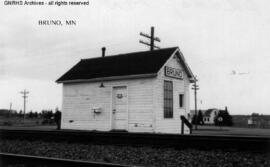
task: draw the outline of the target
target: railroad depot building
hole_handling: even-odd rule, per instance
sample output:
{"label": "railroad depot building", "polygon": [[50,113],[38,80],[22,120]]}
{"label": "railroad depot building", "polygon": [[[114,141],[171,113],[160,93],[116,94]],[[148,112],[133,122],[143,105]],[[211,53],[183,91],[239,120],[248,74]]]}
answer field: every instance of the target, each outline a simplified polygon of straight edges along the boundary
{"label": "railroad depot building", "polygon": [[[95,58],[83,59],[79,62],[56,81],[63,84],[63,96],[61,129],[96,130],[100,131],[121,130],[125,130],[129,132],[171,133],[181,133],[181,121],[180,116],[187,117],[190,111],[189,104],[189,85],[194,81],[194,77],[183,56],[183,55],[178,47],[157,50],[131,53],[109,56],[105,56],[105,48],[102,49],[102,56]],[[189,129],[184,125],[184,133],[189,133]]]}

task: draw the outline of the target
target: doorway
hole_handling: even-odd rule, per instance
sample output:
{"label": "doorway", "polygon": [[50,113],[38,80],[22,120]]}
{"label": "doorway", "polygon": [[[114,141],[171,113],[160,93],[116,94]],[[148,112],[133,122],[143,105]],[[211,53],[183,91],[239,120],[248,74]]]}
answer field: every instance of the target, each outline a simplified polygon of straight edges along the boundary
{"label": "doorway", "polygon": [[115,130],[127,130],[127,126],[128,120],[127,122],[128,117],[128,113],[127,110],[128,110],[127,87],[125,86],[116,86],[118,87],[113,87],[112,102],[112,129]]}

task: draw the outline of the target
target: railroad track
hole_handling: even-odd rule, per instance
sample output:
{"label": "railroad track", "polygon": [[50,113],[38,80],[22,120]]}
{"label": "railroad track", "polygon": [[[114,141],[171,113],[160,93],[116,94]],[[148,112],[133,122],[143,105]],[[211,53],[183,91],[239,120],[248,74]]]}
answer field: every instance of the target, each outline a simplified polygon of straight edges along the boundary
{"label": "railroad track", "polygon": [[0,153],[0,165],[1,167],[5,167],[11,165],[21,165],[35,167],[35,166],[50,167],[131,167],[127,165],[115,164],[111,163],[95,162],[91,161],[71,160],[67,159],[51,158],[47,157],[33,156],[17,154],[4,153]]}
{"label": "railroad track", "polygon": [[188,135],[166,134],[137,133],[117,132],[104,132],[82,131],[72,131],[62,130],[58,131],[32,130],[0,130],[0,139],[11,139],[34,140],[39,140],[59,142],[91,143],[98,144],[128,145],[142,146],[165,147],[172,147],[178,149],[188,148],[203,149],[213,149],[242,150],[247,151],[266,152],[270,152],[270,138],[264,137],[256,137],[252,136],[248,137],[238,136],[210,136]]}

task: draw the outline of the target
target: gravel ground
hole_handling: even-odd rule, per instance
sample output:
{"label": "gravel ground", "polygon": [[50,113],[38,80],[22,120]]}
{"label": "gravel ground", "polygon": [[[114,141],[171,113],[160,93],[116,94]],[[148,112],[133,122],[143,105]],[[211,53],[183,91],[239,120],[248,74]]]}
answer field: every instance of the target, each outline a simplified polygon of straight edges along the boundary
{"label": "gravel ground", "polygon": [[62,143],[38,141],[28,142],[30,141],[12,140],[0,140],[0,152],[4,152],[21,154],[41,156],[70,159],[83,160],[106,162],[110,162],[122,164],[146,166],[168,166],[209,167],[234,167],[238,166],[242,167],[259,167],[264,166],[270,167],[270,155],[265,153],[240,152],[238,151],[209,150],[207,151],[203,150],[189,149],[177,150],[170,148],[162,148],[140,147],[123,146],[105,145],[82,144],[74,143]]}

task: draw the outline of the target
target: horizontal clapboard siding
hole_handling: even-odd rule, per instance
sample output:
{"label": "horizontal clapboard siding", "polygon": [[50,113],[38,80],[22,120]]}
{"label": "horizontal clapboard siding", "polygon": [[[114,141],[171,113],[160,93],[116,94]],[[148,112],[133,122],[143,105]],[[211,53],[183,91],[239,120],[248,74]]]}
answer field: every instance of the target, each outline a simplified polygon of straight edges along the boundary
{"label": "horizontal clapboard siding", "polygon": [[[96,83],[83,83],[63,84],[63,106],[62,129],[73,129],[96,130],[106,131],[111,129],[112,100],[112,88],[115,86],[127,86],[128,94],[128,130],[132,132],[153,132],[153,84],[154,78],[147,79],[140,79],[117,81],[112,81],[104,82],[105,88],[99,88],[100,82]],[[95,114],[91,111],[93,107],[101,107],[103,111],[99,114]]]}
{"label": "horizontal clapboard siding", "polygon": [[[190,82],[185,72],[182,80],[173,78],[165,76],[164,73],[164,66],[159,72],[154,84],[154,93],[155,99],[154,103],[155,107],[155,113],[156,117],[155,122],[155,132],[160,133],[181,133],[181,123],[180,116],[183,115],[187,117],[187,115],[189,112],[189,86]],[[164,118],[164,80],[172,81],[173,83],[173,118]],[[172,56],[167,62],[165,65],[166,66],[183,70],[183,69],[178,61],[176,57]],[[184,94],[184,107],[180,109],[179,102],[179,93]],[[187,127],[185,127],[185,133],[189,133],[189,131]]]}
{"label": "horizontal clapboard siding", "polygon": [[[184,70],[176,57],[172,56],[160,70],[156,78],[147,78],[123,80],[111,81],[104,81],[105,88],[99,88],[101,82],[67,83],[63,83],[63,102],[62,111],[63,109],[62,126],[63,129],[71,129],[94,130],[107,131],[112,129],[112,91],[114,86],[127,86],[128,102],[127,128],[129,132],[144,132],[167,133],[181,133],[181,123],[180,116],[183,115],[187,118],[190,110],[189,105],[189,96],[190,82],[186,73],[184,72],[183,80],[168,77],[164,75],[164,66],[168,66],[170,67]],[[173,81],[173,118],[164,118],[164,80]],[[184,94],[184,107],[180,108],[179,103],[179,94]],[[98,107],[102,108],[102,112],[98,114],[94,114],[92,110],[93,107]],[[185,126],[185,133],[189,133],[189,129]]]}
{"label": "horizontal clapboard siding", "polygon": [[138,80],[135,82],[131,82],[129,85],[128,89],[129,97],[128,95],[129,101],[129,131],[132,132],[152,132],[153,130],[153,82],[154,78],[150,80]]}

